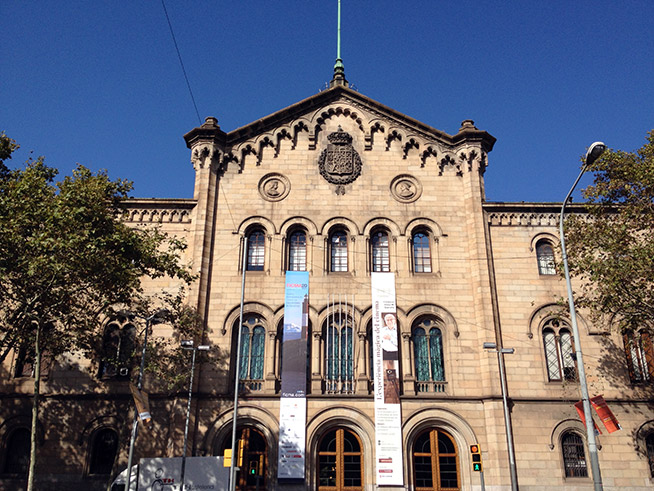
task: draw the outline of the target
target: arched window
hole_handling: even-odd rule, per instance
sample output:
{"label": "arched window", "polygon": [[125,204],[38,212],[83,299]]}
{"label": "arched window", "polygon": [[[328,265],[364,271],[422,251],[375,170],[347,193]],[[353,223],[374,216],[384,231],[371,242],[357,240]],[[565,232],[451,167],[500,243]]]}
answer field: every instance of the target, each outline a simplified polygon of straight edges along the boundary
{"label": "arched window", "polygon": [[352,320],[349,316],[342,312],[337,312],[328,318],[324,333],[324,343],[326,367],[326,389],[327,393],[353,393],[354,389],[354,370],[353,347],[354,343],[353,336],[354,332]]}
{"label": "arched window", "polygon": [[417,383],[416,386],[418,392],[440,392],[444,391],[444,384],[445,378],[444,371],[443,354],[442,335],[441,330],[435,320],[429,317],[422,317],[415,322],[412,328],[412,333],[414,349],[415,371]]}
{"label": "arched window", "polygon": [[554,254],[554,250],[552,244],[549,240],[541,239],[536,243],[536,252],[538,264],[539,274],[544,275],[556,275],[556,270]]}
{"label": "arched window", "polygon": [[5,456],[3,468],[3,474],[8,474],[22,476],[27,475],[29,463],[30,443],[30,431],[26,428],[20,427],[14,429],[8,436],[5,448]]}
{"label": "arched window", "polygon": [[348,253],[347,234],[343,229],[338,229],[331,233],[329,238],[330,258],[330,272],[348,272]]}
{"label": "arched window", "polygon": [[263,321],[261,317],[254,314],[250,314],[244,318],[243,324],[241,330],[240,363],[239,374],[240,385],[240,390],[244,390],[257,391],[263,389],[263,374],[265,339],[265,330]]}
{"label": "arched window", "polygon": [[630,376],[632,382],[637,383],[646,382],[654,379],[654,351],[650,334],[646,331],[640,331],[634,332],[626,332],[623,336],[624,347]]}
{"label": "arched window", "polygon": [[117,453],[118,445],[118,436],[116,431],[110,428],[103,428],[96,431],[92,436],[89,469],[89,475],[110,475],[112,471]]}
{"label": "arched window", "polygon": [[648,460],[650,473],[650,477],[654,477],[654,432],[650,432],[645,438],[645,447],[646,453]]}
{"label": "arched window", "polygon": [[413,233],[412,240],[413,264],[415,274],[416,273],[432,273],[430,247],[430,242],[429,235],[423,231]]}
{"label": "arched window", "polygon": [[361,448],[361,443],[357,435],[348,429],[338,428],[328,432],[322,437],[318,449],[318,487],[319,491],[334,490],[363,491],[363,454]]}
{"label": "arched window", "polygon": [[389,237],[387,231],[383,230],[377,230],[372,233],[370,244],[371,244],[371,252],[372,272],[390,272]]}
{"label": "arched window", "polygon": [[580,435],[572,431],[568,431],[563,434],[561,438],[561,447],[565,473],[565,477],[588,477],[588,473],[584,447],[584,442]]}
{"label": "arched window", "polygon": [[415,486],[415,490],[460,490],[460,485],[457,450],[454,440],[448,433],[440,430],[432,429],[420,434],[413,444],[412,452]]}
{"label": "arched window", "polygon": [[100,362],[99,366],[98,377],[104,379],[117,378],[126,378],[129,376],[135,347],[136,330],[133,325],[127,324],[121,327],[117,322],[112,322],[107,325],[104,334]]}
{"label": "arched window", "polygon": [[306,233],[300,229],[291,233],[289,237],[288,252],[288,271],[306,271],[307,257],[307,240]]}
{"label": "arched window", "polygon": [[565,380],[572,381],[577,380],[577,374],[576,363],[573,357],[573,345],[571,332],[566,324],[559,319],[550,319],[545,324],[543,331],[543,339],[549,381],[560,381]]}
{"label": "arched window", "polygon": [[260,229],[255,229],[247,235],[247,262],[246,269],[249,271],[264,271],[265,243],[265,233]]}

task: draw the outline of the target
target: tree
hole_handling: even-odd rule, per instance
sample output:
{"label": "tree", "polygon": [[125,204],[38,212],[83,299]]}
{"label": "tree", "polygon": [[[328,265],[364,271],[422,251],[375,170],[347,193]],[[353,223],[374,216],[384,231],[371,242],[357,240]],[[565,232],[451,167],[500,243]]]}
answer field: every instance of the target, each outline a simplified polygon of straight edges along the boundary
{"label": "tree", "polygon": [[566,221],[566,238],[571,274],[579,280],[580,288],[576,295],[579,305],[587,307],[595,317],[605,316],[616,321],[622,330],[633,330],[645,327],[654,328],[654,129],[648,133],[646,144],[636,152],[607,151],[588,169],[595,173],[594,183],[583,191],[588,214],[571,217]]}
{"label": "tree", "polygon": [[[23,169],[10,170],[3,163],[18,146],[2,132],[0,145],[0,363],[13,350],[22,350],[31,354],[34,374],[34,387],[30,465],[28,475],[28,490],[33,489],[36,433],[38,417],[42,359],[44,348],[51,358],[68,351],[81,350],[88,354],[97,354],[102,336],[100,319],[116,304],[132,309],[148,304],[140,284],[143,277],[154,278],[167,275],[186,285],[193,280],[193,275],[181,262],[181,253],[186,245],[181,241],[167,236],[157,229],[132,229],[121,222],[121,203],[131,189],[131,183],[123,180],[111,181],[105,172],[94,173],[79,164],[71,175],[56,183],[57,170],[45,165],[43,158],[28,161]],[[186,319],[187,334],[192,335],[198,323],[184,306],[180,296],[168,299],[179,319]],[[173,363],[176,355],[160,357],[159,363]]]}

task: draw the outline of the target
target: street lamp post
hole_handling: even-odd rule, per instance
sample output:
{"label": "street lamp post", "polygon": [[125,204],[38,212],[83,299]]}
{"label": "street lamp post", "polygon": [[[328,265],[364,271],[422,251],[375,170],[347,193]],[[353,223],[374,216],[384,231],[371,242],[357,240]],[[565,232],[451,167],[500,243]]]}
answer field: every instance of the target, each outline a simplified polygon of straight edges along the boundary
{"label": "street lamp post", "polygon": [[[142,350],[139,374],[137,383],[137,387],[139,391],[142,389],[145,364],[145,359],[148,335],[151,324],[156,323],[161,321],[170,315],[170,312],[166,309],[160,309],[151,315],[146,317],[130,312],[125,313],[131,318],[137,317],[145,320],[146,324]],[[128,477],[126,490],[130,491],[132,476],[132,466],[134,446],[137,433],[139,419],[138,410],[135,406],[135,411],[128,455]]]}
{"label": "street lamp post", "polygon": [[485,342],[482,349],[497,353],[500,372],[501,389],[503,401],[503,406],[507,444],[509,457],[511,485],[512,491],[518,491],[518,483],[512,432],[512,426],[509,411],[504,362],[503,354],[512,354],[515,352],[514,348],[498,348],[495,342]]}
{"label": "street lamp post", "polygon": [[601,491],[603,487],[600,470],[594,429],[584,365],[578,328],[572,288],[566,252],[564,232],[564,216],[565,208],[577,184],[588,167],[599,158],[606,148],[604,142],[594,142],[589,148],[586,155],[585,163],[580,173],[563,202],[560,214],[560,238],[568,298],[571,323],[575,348],[575,352],[579,375],[579,380],[586,426],[586,430],[594,487],[595,491]]}
{"label": "street lamp post", "polygon": [[210,350],[210,346],[206,345],[200,345],[196,347],[193,340],[182,340],[180,344],[183,350],[192,350],[192,358],[189,383],[187,407],[186,416],[184,436],[183,449],[181,476],[181,490],[183,491],[185,482],[185,470],[187,447],[189,423],[190,417],[192,393],[194,370],[197,351],[206,351]]}

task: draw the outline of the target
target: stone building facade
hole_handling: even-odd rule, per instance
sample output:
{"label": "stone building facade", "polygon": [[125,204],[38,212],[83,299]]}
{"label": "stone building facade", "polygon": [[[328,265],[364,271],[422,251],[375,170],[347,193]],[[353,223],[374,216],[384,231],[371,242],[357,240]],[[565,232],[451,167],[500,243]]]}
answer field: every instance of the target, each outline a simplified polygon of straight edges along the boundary
{"label": "stone building facade", "polygon": [[[483,177],[496,139],[466,119],[456,135],[448,135],[355,92],[337,76],[329,89],[227,134],[212,117],[185,135],[196,177],[192,200],[130,200],[126,220],[136,227],[155,225],[188,241],[187,259],[199,276],[187,297],[205,319],[204,343],[214,347],[214,362],[200,364],[193,399],[189,451],[194,455],[220,455],[230,446],[242,278],[245,272],[238,430],[245,443],[245,464],[263,462],[261,489],[378,490],[374,394],[371,273],[386,272],[394,276],[397,309],[403,486],[386,489],[481,489],[481,474],[472,470],[471,444],[482,448],[484,481],[488,489],[511,489],[498,355],[481,348],[486,341],[516,351],[504,356],[519,486],[523,489],[592,489],[584,429],[573,406],[580,398],[567,313],[558,305],[566,286],[555,270],[559,204],[486,202]],[[42,481],[52,489],[100,489],[126,465],[132,406],[125,381],[99,376],[84,359],[56,360],[46,383],[45,437],[40,443]],[[581,313],[580,326],[591,395],[603,394],[621,424],[621,431],[598,436],[600,463],[605,489],[654,489],[654,371],[651,340],[646,336],[624,339],[607,325],[592,325]],[[305,457],[304,480],[277,479],[285,281],[287,270],[308,271],[309,283]],[[21,489],[19,466],[11,459],[29,415],[30,370],[18,369],[18,354],[4,366],[0,418],[1,489]],[[181,455],[185,397],[151,394],[154,425],[137,439],[137,457]],[[257,481],[240,472],[238,489],[255,489]],[[147,285],[153,291],[176,287],[165,279]],[[103,461],[99,453],[115,452]]]}

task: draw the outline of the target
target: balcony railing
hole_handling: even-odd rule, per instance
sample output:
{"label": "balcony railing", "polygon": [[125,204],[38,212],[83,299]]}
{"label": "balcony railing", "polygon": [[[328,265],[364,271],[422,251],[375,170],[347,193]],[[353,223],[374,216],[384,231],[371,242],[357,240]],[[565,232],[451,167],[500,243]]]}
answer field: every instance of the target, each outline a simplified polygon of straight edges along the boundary
{"label": "balcony railing", "polygon": [[263,390],[263,385],[264,381],[259,379],[241,379],[239,383],[239,392],[241,393],[258,392]]}
{"label": "balcony railing", "polygon": [[443,381],[416,381],[415,384],[416,389],[416,393],[422,394],[433,393],[445,393],[446,389],[447,382]]}

